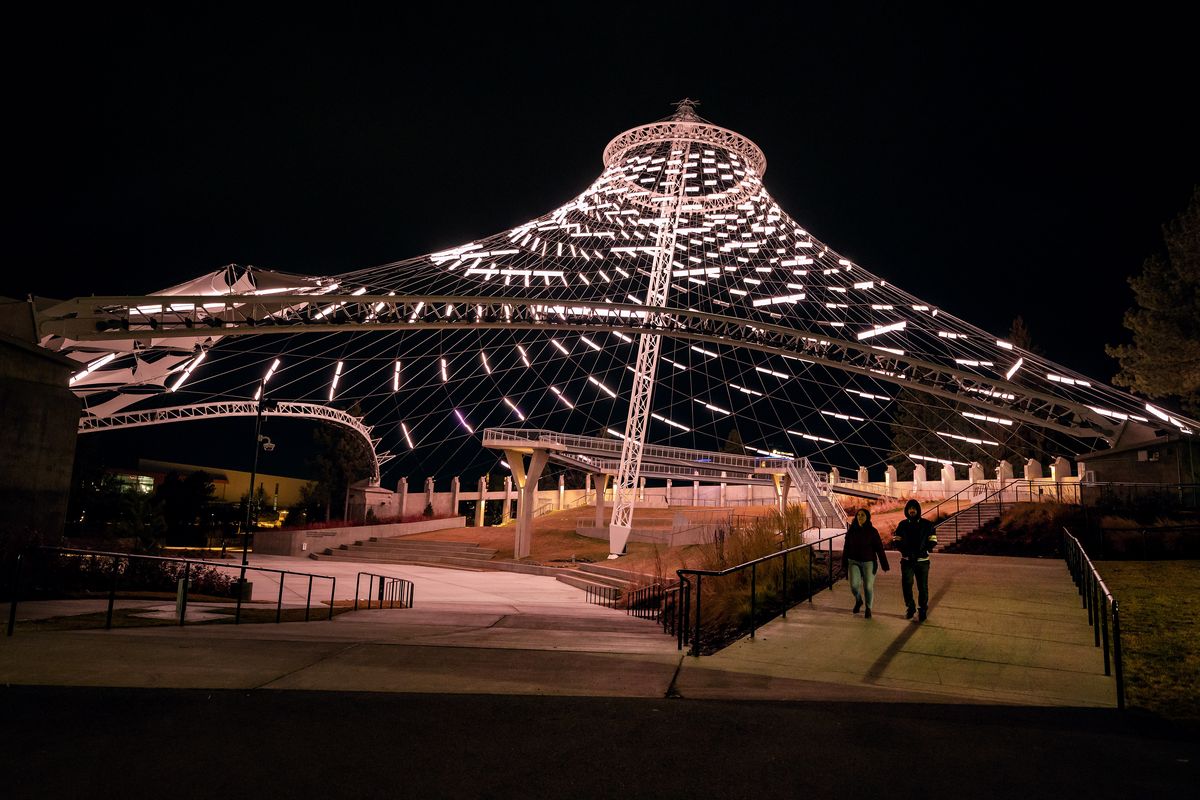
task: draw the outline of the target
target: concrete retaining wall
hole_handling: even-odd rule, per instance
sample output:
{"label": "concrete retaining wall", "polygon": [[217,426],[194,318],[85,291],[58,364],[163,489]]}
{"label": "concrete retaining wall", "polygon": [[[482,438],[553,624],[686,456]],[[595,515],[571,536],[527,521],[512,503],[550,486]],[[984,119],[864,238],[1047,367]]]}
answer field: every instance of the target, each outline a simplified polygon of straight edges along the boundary
{"label": "concrete retaining wall", "polygon": [[443,519],[423,520],[415,522],[325,529],[318,530],[274,531],[267,530],[256,531],[254,535],[256,553],[276,555],[301,556],[311,552],[319,552],[327,548],[334,548],[373,538],[394,538],[440,530],[465,527],[465,518],[460,516]]}

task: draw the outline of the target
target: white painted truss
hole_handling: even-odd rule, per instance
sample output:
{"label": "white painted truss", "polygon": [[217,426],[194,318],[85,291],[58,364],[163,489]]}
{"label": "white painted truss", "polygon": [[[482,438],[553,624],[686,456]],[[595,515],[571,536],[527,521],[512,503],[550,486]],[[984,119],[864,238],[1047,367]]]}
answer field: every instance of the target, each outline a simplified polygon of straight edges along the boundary
{"label": "white painted truss", "polygon": [[[95,417],[115,413],[128,406],[250,398],[269,373],[272,396],[315,405],[359,408],[380,439],[399,454],[397,464],[436,472],[448,461],[471,459],[481,473],[497,463],[479,444],[482,430],[516,424],[629,441],[714,451],[727,444],[753,456],[803,459],[849,473],[862,466],[878,470],[891,455],[891,434],[899,404],[923,397],[931,428],[956,463],[986,462],[1036,436],[1043,451],[1072,455],[1133,438],[1192,434],[1198,423],[1021,349],[908,292],[823,243],[777,205],[763,184],[767,159],[749,139],[699,118],[686,102],[672,117],[619,134],[605,149],[602,174],[578,195],[551,212],[502,232],[419,257],[333,276],[307,277],[232,266],[153,297],[83,297],[38,309],[43,344],[81,360],[75,388]],[[659,341],[657,357],[638,358],[640,346]]]}

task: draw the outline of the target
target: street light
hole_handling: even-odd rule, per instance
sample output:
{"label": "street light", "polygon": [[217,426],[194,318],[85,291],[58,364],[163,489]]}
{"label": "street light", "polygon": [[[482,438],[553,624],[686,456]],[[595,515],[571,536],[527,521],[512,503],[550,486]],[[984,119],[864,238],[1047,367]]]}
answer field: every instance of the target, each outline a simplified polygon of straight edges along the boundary
{"label": "street light", "polygon": [[260,382],[258,395],[259,399],[255,421],[255,439],[254,452],[247,503],[246,518],[243,532],[242,567],[240,581],[243,586],[245,582],[245,568],[248,564],[248,540],[253,512],[255,480],[256,480],[260,445],[268,452],[273,451],[275,446],[269,438],[261,434],[262,419],[264,411],[274,411],[278,406],[278,401],[274,399],[268,399],[265,395],[265,379]]}

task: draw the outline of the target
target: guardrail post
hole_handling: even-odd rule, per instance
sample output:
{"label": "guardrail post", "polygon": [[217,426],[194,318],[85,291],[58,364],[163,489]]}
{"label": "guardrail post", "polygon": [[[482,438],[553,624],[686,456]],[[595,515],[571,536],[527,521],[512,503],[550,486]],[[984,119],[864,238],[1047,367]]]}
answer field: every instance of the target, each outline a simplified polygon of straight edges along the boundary
{"label": "guardrail post", "polygon": [[1106,597],[1101,597],[1102,620],[1102,624],[1101,628],[1103,644],[1103,651],[1104,671],[1106,676],[1111,675],[1109,647],[1108,615],[1109,613],[1108,602]]}
{"label": "guardrail post", "polygon": [[336,590],[336,577],[332,577],[332,581],[329,612],[328,619],[332,621],[334,614],[334,606]]}
{"label": "guardrail post", "polygon": [[1119,616],[1119,605],[1115,597],[1112,603],[1113,619],[1114,663],[1116,683],[1118,709],[1124,710],[1125,704],[1124,685]]}
{"label": "guardrail post", "polygon": [[22,559],[22,554],[18,553],[15,560],[12,576],[11,594],[9,615],[6,636],[10,637],[14,634],[18,599],[19,581],[21,573]]}
{"label": "guardrail post", "polygon": [[809,603],[811,607],[812,601],[812,597],[815,593],[812,590],[812,548],[810,545],[809,550]]}
{"label": "guardrail post", "polygon": [[183,577],[181,581],[180,589],[179,616],[179,624],[182,628],[185,624],[187,607],[190,572],[190,562],[184,561]]}
{"label": "guardrail post", "polygon": [[277,603],[276,617],[275,621],[277,625],[281,620],[282,603],[284,588],[284,583],[286,575],[282,570],[280,573],[280,582]]}
{"label": "guardrail post", "polygon": [[309,615],[311,600],[313,580],[313,576],[309,574],[308,582],[308,586],[306,599],[305,614],[304,620],[305,622],[309,621]]}
{"label": "guardrail post", "polygon": [[833,568],[833,555],[832,536],[829,540],[828,559],[827,567],[828,579],[828,587],[831,591],[834,585]]}
{"label": "guardrail post", "polygon": [[361,577],[362,573],[360,571],[356,577],[355,593],[354,598],[354,603],[353,608],[356,612],[358,609],[358,598],[359,594]]}
{"label": "guardrail post", "polygon": [[110,583],[110,588],[107,606],[105,624],[105,629],[110,631],[112,624],[112,620],[115,601],[115,595],[118,582],[119,570],[119,559],[115,557],[112,560],[112,573]]}
{"label": "guardrail post", "polygon": [[786,620],[786,616],[788,604],[787,588],[788,582],[788,566],[789,560],[787,551],[785,551],[783,555],[783,568],[782,572],[783,584],[783,606],[782,615]]}
{"label": "guardrail post", "polygon": [[751,578],[750,595],[751,623],[750,638],[755,639],[756,621],[756,565],[751,565]]}
{"label": "guardrail post", "polygon": [[696,573],[695,578],[696,589],[694,635],[692,644],[693,648],[692,656],[700,657],[701,614],[701,597],[702,575]]}

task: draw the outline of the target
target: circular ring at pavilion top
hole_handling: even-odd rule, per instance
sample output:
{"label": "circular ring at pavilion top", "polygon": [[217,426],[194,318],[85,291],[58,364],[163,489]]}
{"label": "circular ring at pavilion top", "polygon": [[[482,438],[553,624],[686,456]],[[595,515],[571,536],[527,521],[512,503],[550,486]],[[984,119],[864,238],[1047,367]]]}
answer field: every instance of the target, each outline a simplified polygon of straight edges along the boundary
{"label": "circular ring at pavilion top", "polygon": [[[629,172],[636,160],[650,160],[646,155],[667,145],[695,145],[720,151],[733,157],[735,172],[743,178],[727,174],[706,182],[696,180],[686,191],[684,209],[692,211],[704,210],[709,212],[743,203],[761,189],[761,180],[766,168],[766,159],[761,149],[745,136],[721,127],[707,123],[692,115],[682,117],[678,114],[673,118],[632,128],[615,137],[604,149],[603,160],[609,180],[619,181],[631,190],[626,196],[626,201],[649,208],[659,208],[677,191],[673,187],[665,194],[658,186],[646,187],[633,181]],[[707,172],[718,172],[710,167]]]}
{"label": "circular ring at pavilion top", "polygon": [[602,156],[605,168],[612,166],[629,150],[647,144],[663,142],[691,142],[722,148],[734,153],[761,178],[765,175],[766,159],[761,149],[745,136],[721,127],[701,122],[677,120],[665,120],[630,129],[618,135],[606,147]]}

